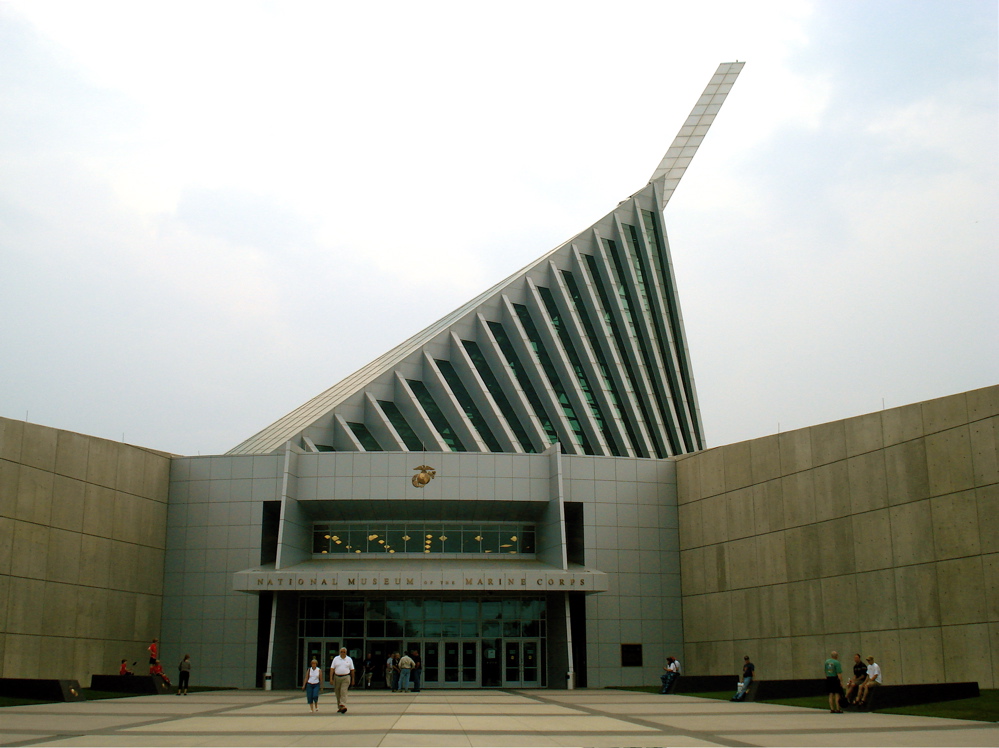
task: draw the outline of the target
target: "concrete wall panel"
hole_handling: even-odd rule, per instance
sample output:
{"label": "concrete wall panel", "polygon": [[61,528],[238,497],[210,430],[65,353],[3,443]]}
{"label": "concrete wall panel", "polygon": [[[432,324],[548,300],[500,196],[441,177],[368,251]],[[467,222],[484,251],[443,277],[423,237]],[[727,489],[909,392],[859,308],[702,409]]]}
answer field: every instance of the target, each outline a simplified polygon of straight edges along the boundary
{"label": "concrete wall panel", "polygon": [[997,427],[999,427],[999,417],[992,417],[969,425],[975,486],[981,486],[995,484],[999,479],[999,437],[997,437]]}
{"label": "concrete wall panel", "polygon": [[890,568],[893,564],[893,551],[890,512],[887,508],[852,516],[855,567],[858,572]]}
{"label": "concrete wall panel", "polygon": [[748,442],[743,442],[726,446],[721,449],[723,455],[725,484],[725,491],[732,491],[752,485],[753,481],[750,446]]}
{"label": "concrete wall panel", "polygon": [[920,404],[914,404],[886,410],[882,412],[882,428],[885,448],[918,438],[923,434],[922,409]]}
{"label": "concrete wall panel", "polygon": [[934,557],[938,559],[953,558],[981,554],[981,548],[978,530],[977,496],[973,490],[960,493],[936,497],[930,500],[931,512],[933,524]]}
{"label": "concrete wall panel", "polygon": [[931,505],[929,500],[892,507],[889,511],[891,530],[891,540],[895,565],[899,566],[929,562],[934,558],[934,547]]}
{"label": "concrete wall panel", "polygon": [[926,499],[930,495],[924,439],[918,438],[888,447],[884,450],[888,502],[893,505]]}
{"label": "concrete wall panel", "polygon": [[[682,572],[696,590],[714,592],[713,605],[694,605],[685,617],[688,673],[722,673],[731,671],[731,662],[719,670],[724,630],[706,619],[717,614],[717,600],[725,600],[733,613],[733,650],[755,649],[754,661],[761,675],[774,669],[788,677],[814,677],[828,650],[838,649],[847,665],[854,650],[875,656],[890,684],[978,679],[985,688],[999,669],[999,451],[996,422],[999,411],[999,386],[929,402],[921,403],[752,441],[738,448],[723,449],[730,490],[746,472],[733,462],[749,455],[754,483],[731,491],[723,531],[717,504],[692,498],[680,522],[701,520],[702,529],[680,528],[682,563],[699,563],[704,575]],[[746,536],[747,516],[734,499],[751,490],[753,535]],[[744,571],[746,550],[755,538],[755,574]],[[703,454],[686,457],[683,478]],[[779,640],[791,658],[781,658],[772,645]],[[705,639],[711,647],[693,646]],[[684,605],[691,599],[685,586]]]}
{"label": "concrete wall panel", "polygon": [[845,459],[836,462],[820,465],[813,470],[814,486],[815,520],[820,521],[848,516],[851,512],[851,495],[849,475]]}
{"label": "concrete wall panel", "polygon": [[939,592],[940,618],[942,625],[977,623],[984,622],[987,605],[982,557],[977,555],[972,557],[937,562],[937,577]]}
{"label": "concrete wall panel", "polygon": [[764,483],[779,478],[781,474],[780,450],[779,439],[778,435],[773,435],[749,441],[752,464],[753,479],[756,484]]}
{"label": "concrete wall panel", "polygon": [[801,429],[779,434],[778,441],[779,445],[781,474],[786,476],[798,472],[807,470],[812,467],[811,440],[811,434],[810,429]]}
{"label": "concrete wall panel", "polygon": [[964,426],[928,435],[926,439],[927,467],[930,495],[935,496],[974,488],[974,478],[969,427]]}
{"label": "concrete wall panel", "polygon": [[847,445],[847,458],[868,452],[880,450],[884,447],[883,427],[880,413],[874,413],[843,420],[846,435]]}
{"label": "concrete wall panel", "polygon": [[[5,648],[0,658],[0,677],[46,677],[75,678],[86,684],[93,672],[116,672],[121,656],[139,661],[148,640],[158,632],[163,568],[162,549],[166,532],[165,511],[151,512],[144,506],[151,503],[142,493],[166,498],[170,459],[166,455],[97,438],[0,418],[0,598],[3,602],[0,629]],[[142,610],[143,629],[138,631],[135,599],[141,589],[147,601]],[[111,541],[115,534],[126,540]]]}
{"label": "concrete wall panel", "polygon": [[992,656],[988,624],[977,624],[953,626],[943,626],[942,631],[944,671],[945,680],[952,681],[972,680],[978,681],[980,688],[993,688],[995,683],[994,671],[991,666]]}

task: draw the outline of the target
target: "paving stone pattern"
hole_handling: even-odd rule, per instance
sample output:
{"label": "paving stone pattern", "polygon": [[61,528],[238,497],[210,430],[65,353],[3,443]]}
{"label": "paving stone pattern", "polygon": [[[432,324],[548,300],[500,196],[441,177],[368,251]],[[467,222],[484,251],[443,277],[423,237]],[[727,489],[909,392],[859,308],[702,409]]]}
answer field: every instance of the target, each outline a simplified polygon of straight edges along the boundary
{"label": "paving stone pattern", "polygon": [[764,704],[723,702],[686,696],[663,696],[631,692],[586,690],[553,692],[554,691],[426,691],[416,694],[351,692],[348,714],[338,715],[331,691],[320,696],[320,712],[310,714],[302,691],[241,691],[194,694],[186,697],[162,696],[4,708],[0,713],[0,746],[590,746],[597,748],[620,746],[999,746],[999,724],[884,714],[831,714],[823,711]]}

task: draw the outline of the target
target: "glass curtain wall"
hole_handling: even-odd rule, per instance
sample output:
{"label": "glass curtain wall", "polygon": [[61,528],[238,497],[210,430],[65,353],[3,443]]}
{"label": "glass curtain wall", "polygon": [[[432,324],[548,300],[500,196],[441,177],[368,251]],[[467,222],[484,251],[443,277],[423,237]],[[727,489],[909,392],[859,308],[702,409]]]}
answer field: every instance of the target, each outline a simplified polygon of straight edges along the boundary
{"label": "glass curtain wall", "polygon": [[[299,678],[308,659],[321,651],[330,657],[343,645],[358,666],[370,652],[377,663],[373,687],[386,688],[385,660],[394,652],[418,650],[423,662],[423,684],[428,688],[511,687],[543,686],[545,678],[543,663],[546,637],[546,606],[544,597],[515,596],[467,597],[349,597],[331,596],[300,596],[299,601]],[[323,662],[322,668],[328,669],[330,662]]]}

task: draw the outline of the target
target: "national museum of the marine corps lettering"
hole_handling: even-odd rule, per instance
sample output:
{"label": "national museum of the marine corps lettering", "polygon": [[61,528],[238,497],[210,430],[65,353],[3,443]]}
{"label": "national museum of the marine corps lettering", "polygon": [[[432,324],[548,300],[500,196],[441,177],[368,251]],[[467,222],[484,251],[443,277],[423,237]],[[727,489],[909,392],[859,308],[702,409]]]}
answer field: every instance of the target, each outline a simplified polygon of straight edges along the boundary
{"label": "national museum of the marine corps lettering", "polygon": [[874,653],[891,683],[968,680],[992,688],[999,668],[999,386],[721,447],[706,446],[662,213],[744,65],[728,62],[719,67],[648,182],[596,223],[222,455],[185,457],[0,418],[0,677],[89,678],[141,657],[154,636],[167,662],[191,654],[201,685],[295,687],[312,656],[326,664],[342,645],[356,659],[416,648],[422,654],[425,688],[591,687],[656,684],[666,655],[678,656],[688,674],[734,674],[747,651],[767,678],[809,678],[830,648]]}

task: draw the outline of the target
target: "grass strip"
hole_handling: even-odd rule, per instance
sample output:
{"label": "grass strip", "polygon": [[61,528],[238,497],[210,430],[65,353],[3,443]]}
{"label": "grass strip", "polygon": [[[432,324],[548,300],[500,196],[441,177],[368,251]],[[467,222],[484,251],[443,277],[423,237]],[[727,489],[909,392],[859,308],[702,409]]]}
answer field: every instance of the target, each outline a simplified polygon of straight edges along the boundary
{"label": "grass strip", "polygon": [[[878,709],[873,713],[906,715],[993,722],[999,722],[999,689],[980,689],[980,697],[891,708]],[[823,710],[828,711],[828,696],[815,696],[771,700],[756,702]],[[723,700],[730,700],[735,690],[722,692],[707,692],[676,694],[677,695]],[[638,687],[621,687],[615,690],[623,690],[647,693],[658,693],[660,689],[653,686],[642,686]]]}

